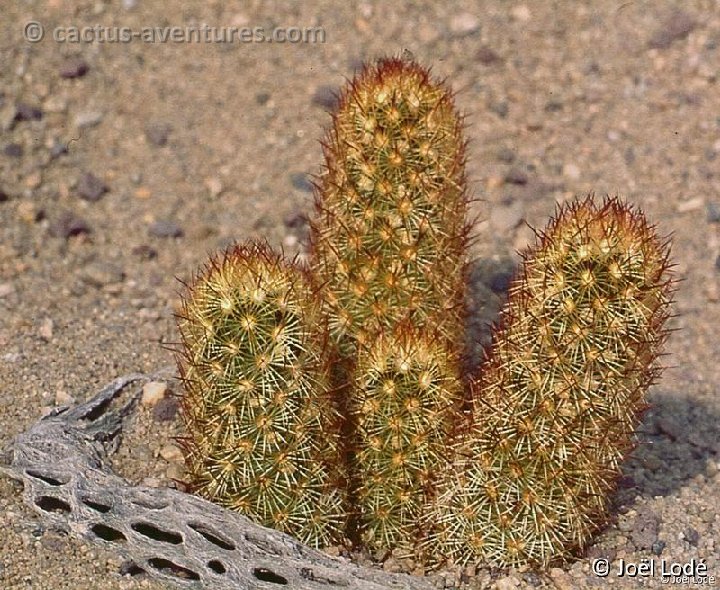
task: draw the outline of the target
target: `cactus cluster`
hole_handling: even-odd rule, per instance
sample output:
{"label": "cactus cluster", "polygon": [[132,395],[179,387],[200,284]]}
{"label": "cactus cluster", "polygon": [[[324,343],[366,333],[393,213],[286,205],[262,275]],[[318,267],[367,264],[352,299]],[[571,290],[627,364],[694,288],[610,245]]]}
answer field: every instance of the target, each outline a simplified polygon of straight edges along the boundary
{"label": "cactus cluster", "polygon": [[608,504],[625,456],[633,448],[635,427],[646,405],[645,392],[656,377],[673,290],[667,245],[637,210],[612,197],[598,202],[591,196],[563,206],[525,254],[486,356],[475,375],[464,374],[463,306],[468,235],[465,142],[451,92],[415,62],[387,58],[364,68],[341,93],[324,146],[325,167],[318,179],[308,265],[286,262],[265,244],[247,242],[212,260],[186,289],[178,322],[183,345],[178,361],[185,386],[183,414],[187,430],[184,446],[192,490],[318,547],[349,541],[376,551],[402,551],[428,565],[482,561],[498,565],[548,566],[583,548],[608,517]]}

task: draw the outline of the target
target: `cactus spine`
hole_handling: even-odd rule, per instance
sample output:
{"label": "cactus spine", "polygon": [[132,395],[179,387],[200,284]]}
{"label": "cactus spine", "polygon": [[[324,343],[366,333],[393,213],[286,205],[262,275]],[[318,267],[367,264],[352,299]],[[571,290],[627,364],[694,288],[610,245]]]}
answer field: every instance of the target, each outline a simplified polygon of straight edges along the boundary
{"label": "cactus spine", "polygon": [[285,263],[264,244],[249,243],[229,249],[222,259],[213,259],[187,290],[178,323],[184,347],[179,363],[186,387],[182,411],[188,434],[184,445],[191,486],[199,494],[242,513],[261,524],[283,530],[319,547],[340,538],[343,519],[335,472],[331,466],[338,444],[337,416],[328,394],[327,372],[323,355],[323,323],[318,302],[301,270]]}
{"label": "cactus spine", "polygon": [[323,287],[332,333],[340,358],[337,381],[351,384],[341,394],[347,401],[346,413],[351,495],[363,542],[379,549],[410,545],[422,507],[432,494],[433,478],[441,466],[446,434],[462,400],[456,342],[462,332],[463,272],[468,229],[465,218],[467,200],[461,120],[455,110],[451,93],[444,85],[431,80],[428,72],[413,62],[387,58],[363,70],[342,94],[324,147],[326,170],[320,178],[312,236],[313,269]]}
{"label": "cactus spine", "polygon": [[489,353],[473,386],[473,430],[459,445],[454,475],[448,478],[432,519],[439,524],[425,546],[432,553],[462,562],[479,558],[501,566],[525,564],[546,565],[568,555],[571,550],[586,546],[592,533],[606,520],[609,498],[620,472],[620,462],[634,445],[634,430],[646,405],[645,392],[660,371],[655,364],[667,332],[664,328],[672,295],[672,282],[668,273],[669,244],[659,239],[640,213],[612,198],[599,205],[590,197],[561,208],[533,249],[526,253]]}

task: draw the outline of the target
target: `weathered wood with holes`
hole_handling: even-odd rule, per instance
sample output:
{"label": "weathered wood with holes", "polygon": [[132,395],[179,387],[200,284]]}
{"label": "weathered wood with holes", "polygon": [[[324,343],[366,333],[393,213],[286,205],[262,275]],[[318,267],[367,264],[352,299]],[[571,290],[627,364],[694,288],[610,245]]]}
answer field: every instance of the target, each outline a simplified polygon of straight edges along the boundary
{"label": "weathered wood with holes", "polygon": [[117,449],[124,420],[130,416],[140,397],[141,386],[151,378],[143,375],[130,375],[116,379],[89,401],[74,408],[60,408],[17,437],[0,456],[0,471],[24,483],[24,501],[54,527],[102,544],[129,559],[152,576],[184,588],[243,589],[278,589],[284,586],[299,590],[322,590],[330,587],[351,590],[380,590],[387,589],[428,590],[434,586],[426,579],[360,567],[344,559],[333,558],[300,543],[288,535],[256,525],[243,516],[177,490],[131,486],[107,467],[107,457]]}

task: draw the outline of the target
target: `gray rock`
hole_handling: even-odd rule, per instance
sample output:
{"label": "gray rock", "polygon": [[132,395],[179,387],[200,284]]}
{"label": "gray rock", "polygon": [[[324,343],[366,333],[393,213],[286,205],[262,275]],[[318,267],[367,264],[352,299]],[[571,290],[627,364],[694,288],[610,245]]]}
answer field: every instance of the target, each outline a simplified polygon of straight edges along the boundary
{"label": "gray rock", "polygon": [[91,173],[84,173],[81,177],[78,183],[77,190],[79,196],[83,199],[91,202],[95,202],[99,200],[105,192],[107,192],[108,188],[103,181]]}
{"label": "gray rock", "polygon": [[664,49],[669,47],[674,41],[686,38],[689,34],[697,25],[696,21],[684,10],[678,9],[671,14],[653,34],[648,42],[649,48]]}
{"label": "gray rock", "polygon": [[658,532],[661,521],[661,516],[649,507],[642,508],[634,520],[630,534],[631,539],[637,549],[642,551],[651,549],[653,545],[658,539]]}
{"label": "gray rock", "polygon": [[91,228],[85,220],[74,213],[70,211],[62,211],[57,217],[49,226],[49,234],[54,237],[59,237],[64,239],[81,234],[87,234],[91,232]]}
{"label": "gray rock", "polygon": [[61,65],[58,71],[61,78],[69,79],[82,77],[88,72],[89,68],[87,62],[80,57],[76,56],[67,58]]}
{"label": "gray rock", "polygon": [[100,261],[89,263],[83,270],[80,277],[83,282],[89,285],[99,288],[107,285],[120,283],[124,280],[125,276],[123,269],[114,263]]}
{"label": "gray rock", "polygon": [[146,137],[151,144],[158,146],[162,146],[166,145],[172,128],[169,124],[157,122],[151,122],[146,126],[145,131]]}
{"label": "gray rock", "polygon": [[149,236],[164,238],[170,238],[181,237],[184,235],[184,231],[179,225],[172,221],[168,220],[157,220],[150,225],[148,229]]}

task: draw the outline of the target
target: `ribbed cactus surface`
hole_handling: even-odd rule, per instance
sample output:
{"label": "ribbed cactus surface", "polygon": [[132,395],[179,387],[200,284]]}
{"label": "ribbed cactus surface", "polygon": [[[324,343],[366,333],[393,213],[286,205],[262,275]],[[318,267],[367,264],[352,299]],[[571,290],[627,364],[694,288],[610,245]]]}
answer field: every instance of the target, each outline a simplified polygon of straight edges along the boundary
{"label": "ribbed cactus surface", "polygon": [[613,198],[598,204],[590,197],[562,207],[534,247],[526,253],[494,337],[494,342],[473,386],[473,431],[459,443],[457,461],[431,519],[439,525],[425,544],[430,553],[462,562],[478,558],[498,565],[521,564],[545,565],[587,545],[593,533],[607,520],[610,497],[620,474],[620,463],[634,445],[634,431],[647,404],[645,393],[659,372],[656,362],[667,333],[665,326],[672,294],[667,245],[637,211]]}
{"label": "ribbed cactus surface", "polygon": [[338,419],[328,388],[323,325],[319,303],[301,270],[284,262],[264,244],[249,243],[229,249],[222,258],[212,260],[187,289],[178,323],[185,350],[179,361],[186,388],[182,408],[188,435],[184,444],[192,488],[199,494],[245,514],[262,524],[288,532],[314,545],[325,545],[340,537],[344,521],[335,466],[338,440]]}

